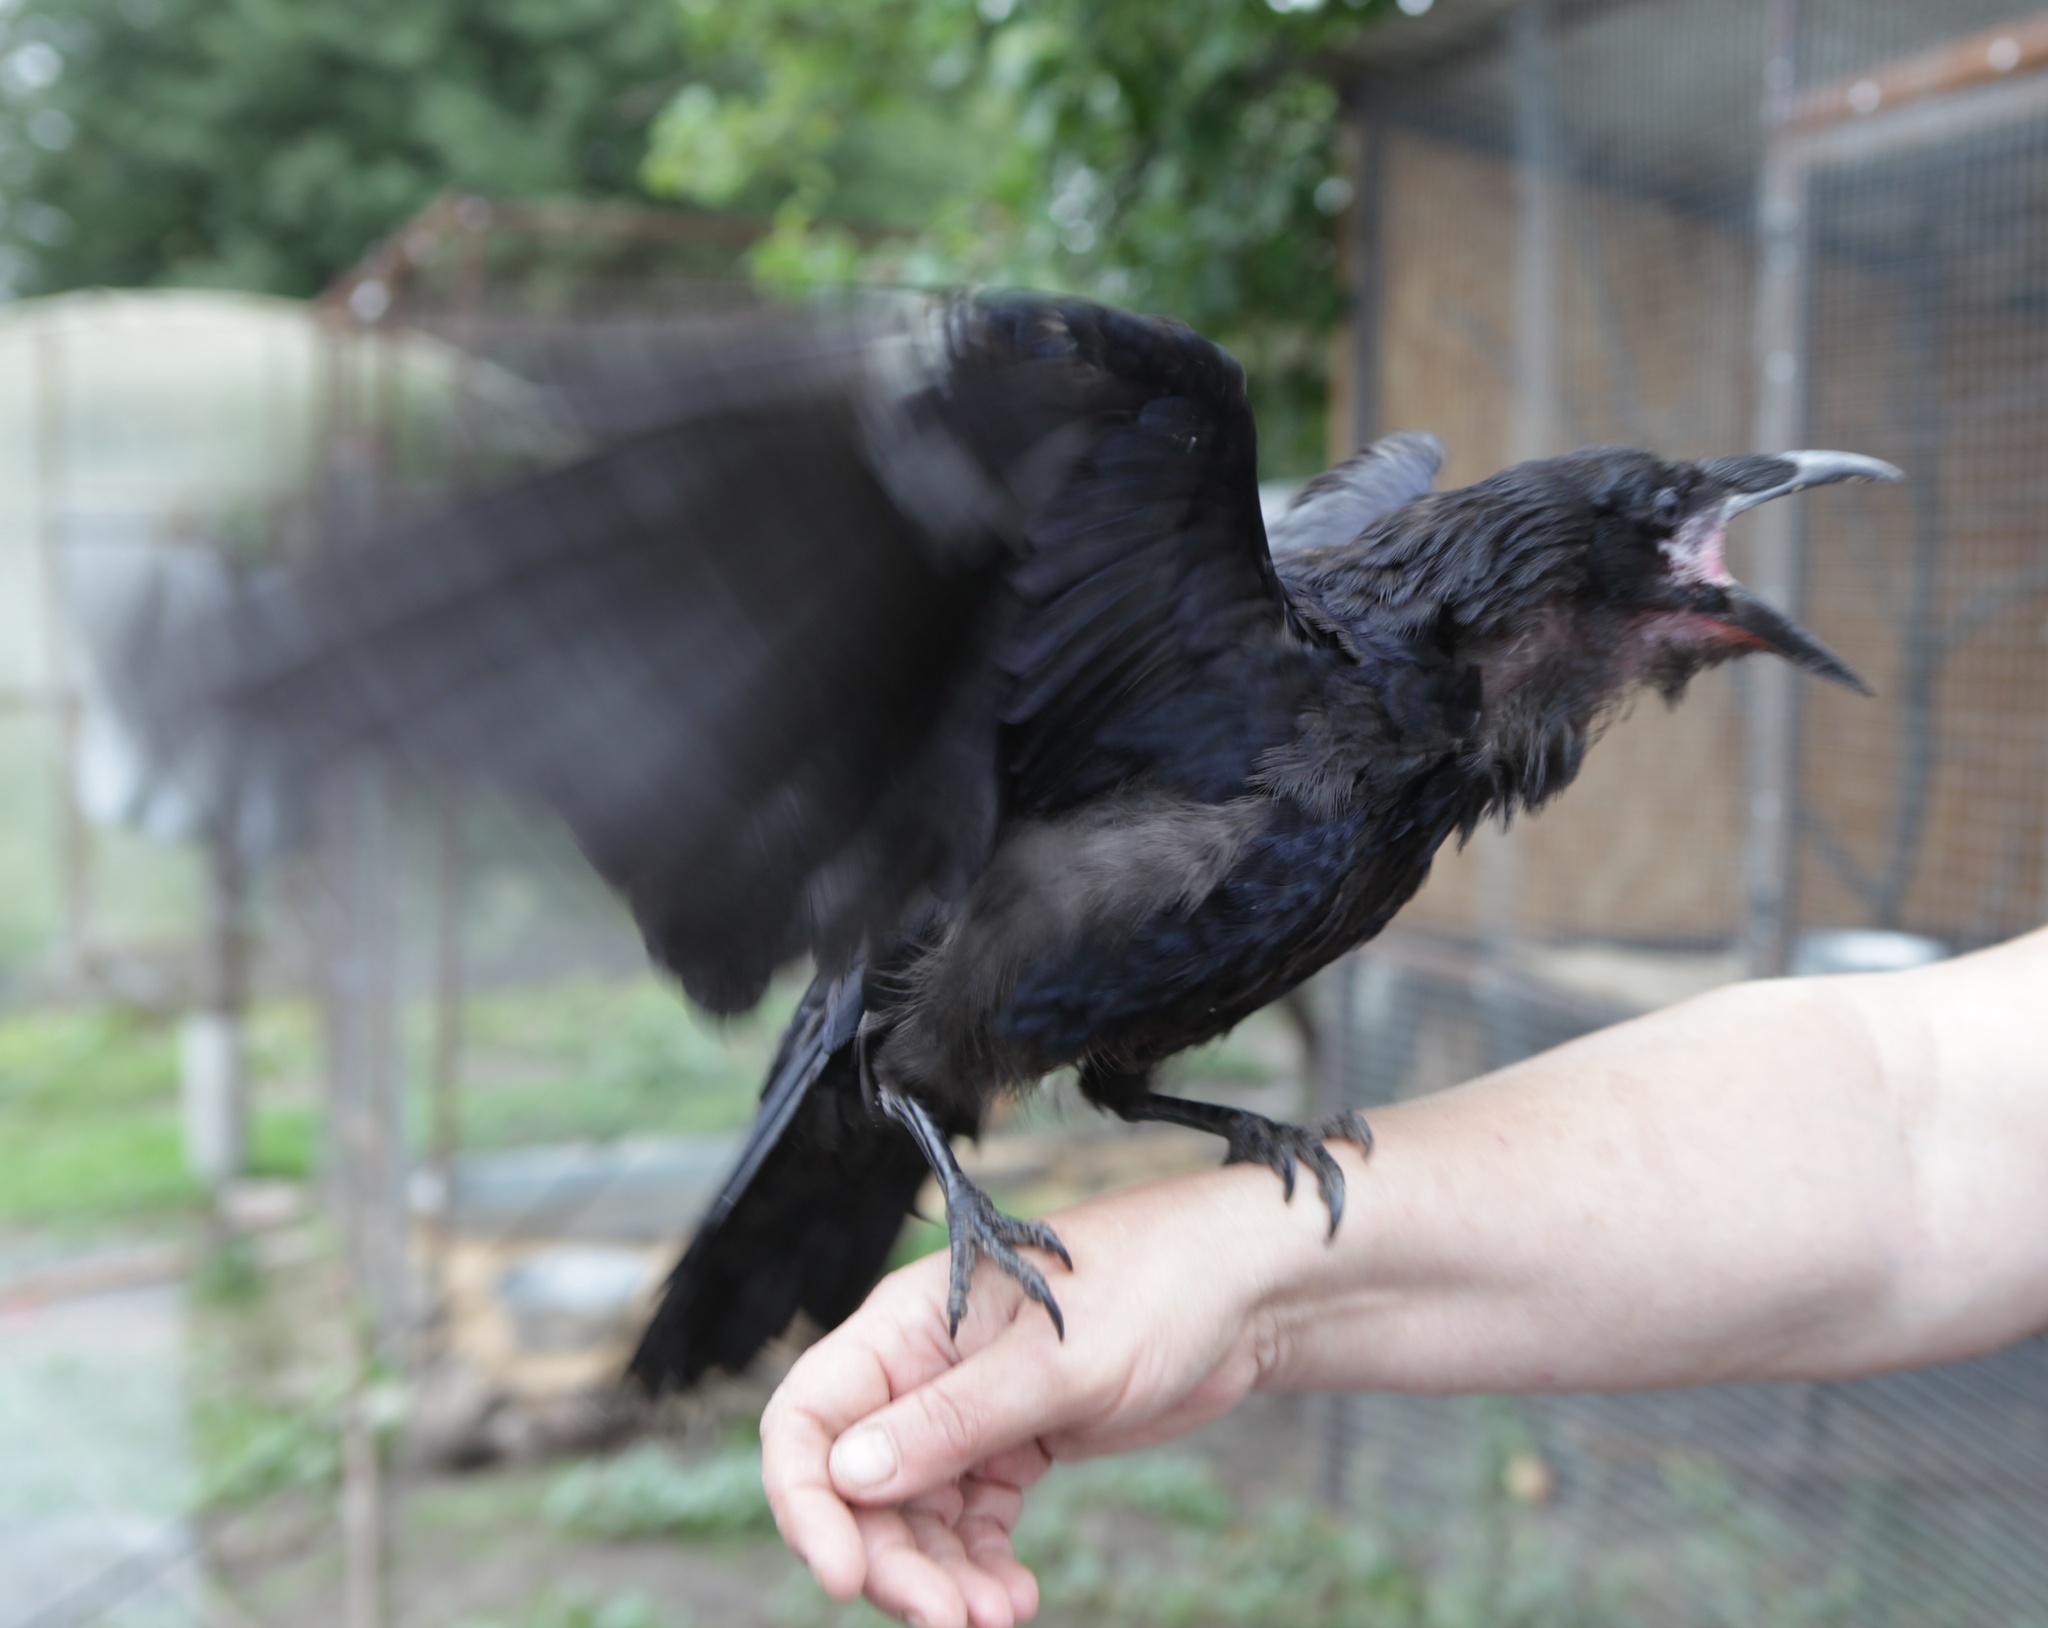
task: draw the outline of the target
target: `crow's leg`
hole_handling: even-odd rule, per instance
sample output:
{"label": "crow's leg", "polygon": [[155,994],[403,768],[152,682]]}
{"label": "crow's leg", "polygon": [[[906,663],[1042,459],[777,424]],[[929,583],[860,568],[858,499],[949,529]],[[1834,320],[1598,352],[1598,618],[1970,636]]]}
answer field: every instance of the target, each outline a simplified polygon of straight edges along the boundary
{"label": "crow's leg", "polygon": [[1064,1336],[1063,1316],[1041,1273],[1017,1252],[1019,1247],[1035,1247],[1055,1255],[1071,1270],[1073,1261],[1056,1233],[1043,1223],[1005,1216],[963,1172],[945,1135],[921,1103],[891,1086],[880,1085],[875,1095],[883,1111],[911,1132],[944,1192],[950,1246],[951,1276],[948,1303],[949,1334],[956,1334],[965,1312],[977,1255],[986,1255],[997,1268],[1016,1280],[1029,1298],[1043,1306],[1062,1340]]}
{"label": "crow's leg", "polygon": [[856,1042],[864,1088],[881,1111],[908,1129],[940,1185],[945,1198],[951,1269],[948,1303],[949,1334],[955,1336],[966,1309],[969,1290],[978,1255],[986,1255],[996,1267],[1017,1281],[1028,1297],[1044,1307],[1060,1338],[1064,1338],[1064,1318],[1041,1273],[1017,1252],[1020,1247],[1034,1247],[1055,1255],[1071,1271],[1072,1259],[1056,1233],[1043,1223],[1007,1217],[964,1173],[944,1132],[923,1105],[896,1087],[880,1080],[869,1066],[866,1030]]}
{"label": "crow's leg", "polygon": [[1182,1125],[1223,1137],[1227,1145],[1226,1164],[1259,1162],[1280,1175],[1287,1201],[1293,1198],[1297,1161],[1308,1164],[1329,1214],[1329,1235],[1334,1236],[1345,1208],[1346,1179],[1324,1144],[1329,1140],[1347,1140],[1369,1155],[1373,1137],[1363,1117],[1353,1111],[1335,1115],[1310,1128],[1279,1122],[1248,1110],[1165,1095],[1149,1089],[1147,1076],[1091,1065],[1083,1069],[1081,1087],[1088,1099],[1131,1122],[1161,1122]]}

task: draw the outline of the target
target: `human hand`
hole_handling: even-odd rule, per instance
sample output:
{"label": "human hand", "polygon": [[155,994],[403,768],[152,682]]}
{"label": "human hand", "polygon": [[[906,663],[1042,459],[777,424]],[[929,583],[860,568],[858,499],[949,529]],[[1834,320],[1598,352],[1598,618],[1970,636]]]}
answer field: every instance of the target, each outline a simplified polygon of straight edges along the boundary
{"label": "human hand", "polygon": [[855,1315],[800,1358],[762,1415],[764,1482],[783,1537],[836,1599],[863,1593],[879,1608],[926,1628],[1005,1628],[1036,1613],[1037,1584],[1010,1544],[1028,1490],[1053,1462],[1139,1448],[1183,1434],[1235,1406],[1270,1364],[1272,1334],[1262,1307],[1292,1233],[1313,1246],[1325,1225],[1319,1205],[1281,1206],[1270,1172],[1236,1167],[1112,1195],[1050,1218],[1075,1260],[1072,1274],[1047,1269],[1068,1324],[1065,1342],[1009,1277],[980,1271],[956,1342],[946,1334],[947,1259],[942,1251],[887,1277]]}

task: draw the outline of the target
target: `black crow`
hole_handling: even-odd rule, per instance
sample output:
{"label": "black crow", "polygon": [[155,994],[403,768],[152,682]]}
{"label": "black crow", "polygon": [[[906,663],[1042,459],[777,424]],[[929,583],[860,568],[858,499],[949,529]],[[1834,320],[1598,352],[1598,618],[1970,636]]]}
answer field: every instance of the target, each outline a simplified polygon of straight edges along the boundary
{"label": "black crow", "polygon": [[994,1096],[1072,1064],[1088,1099],[1128,1120],[1166,1120],[1222,1135],[1232,1159],[1314,1171],[1334,1231],[1345,1193],[1324,1137],[1369,1138],[1357,1119],[1305,1129],[1152,1090],[1162,1060],[1219,1034],[1380,929],[1421,884],[1441,843],[1559,793],[1618,701],[1643,684],[1675,700],[1693,672],[1753,649],[1862,689],[1840,659],[1728,576],[1723,528],[1742,509],[1809,486],[1899,473],[1871,459],[1820,451],[1672,463],[1640,450],[1598,449],[1513,467],[1463,491],[1431,492],[1442,449],[1427,435],[1392,435],[1310,484],[1268,540],[1258,501],[1253,423],[1239,367],[1189,328],[1070,299],[1001,294],[834,322],[783,318],[659,368],[593,451],[250,595],[224,682],[242,717],[278,726],[289,753],[383,743],[477,772],[556,811],[635,914],[651,956],[714,1012],[750,1007],[776,967],[809,952],[818,972],[780,1046],[748,1144],[676,1271],[632,1367],[653,1388],[741,1367],[800,1310],[830,1326],[871,1287],[928,1172],[945,1192],[956,1324],[980,1253],[1060,1319],[1046,1280],[1020,1249],[1065,1255],[1049,1228],[1004,1217],[960,1171],[948,1139],[977,1133]]}

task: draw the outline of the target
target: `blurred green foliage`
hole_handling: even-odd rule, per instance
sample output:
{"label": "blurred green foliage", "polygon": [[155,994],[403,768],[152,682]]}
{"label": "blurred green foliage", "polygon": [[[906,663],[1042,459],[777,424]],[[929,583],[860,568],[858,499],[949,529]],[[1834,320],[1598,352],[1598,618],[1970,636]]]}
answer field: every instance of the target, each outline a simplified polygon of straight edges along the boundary
{"label": "blurred green foliage", "polygon": [[[1347,1623],[1390,1625],[1422,1621],[1416,1581],[1375,1540],[1297,1503],[1282,1501],[1247,1519],[1204,1457],[1165,1450],[1059,1468],[1036,1489],[1016,1532],[1017,1553],[1040,1577],[1044,1606],[1054,1619],[1171,1625],[1219,1623],[1261,1625]],[[1131,1517],[1156,1525],[1165,1543],[1146,1541]]]}
{"label": "blurred green foliage", "polygon": [[682,1],[690,80],[657,121],[646,175],[658,190],[702,203],[772,212],[777,229],[755,255],[759,272],[779,283],[996,283],[1064,288],[1175,315],[1230,345],[1250,370],[1274,473],[1320,467],[1327,338],[1340,312],[1333,221],[1351,193],[1340,166],[1333,57],[1377,12],[1376,0],[1273,5],[1264,0],[978,0],[893,0],[821,6],[814,0]]}
{"label": "blurred green foliage", "polygon": [[320,1493],[337,1486],[342,1471],[338,1400],[315,1402],[258,1397],[221,1388],[194,1398],[189,1413],[194,1449],[203,1473],[199,1507],[209,1511],[244,1508],[290,1493]]}
{"label": "blurred green foliage", "polygon": [[[197,1205],[202,1191],[184,1167],[180,1136],[175,1027],[161,1019],[111,1008],[57,1008],[0,1018],[0,1225],[43,1224],[75,1225],[159,1215]],[[310,1169],[314,1123],[309,1103],[268,1100],[260,1086],[251,1130],[252,1174],[302,1178]],[[296,1010],[259,1008],[252,1022],[251,1055],[257,1080],[274,1079],[274,1065],[288,1057],[311,1076],[309,1013],[301,1002]]]}
{"label": "blurred green foliage", "polygon": [[0,22],[0,283],[32,294],[91,284],[216,286],[310,294],[436,194],[455,187],[503,197],[661,195],[773,218],[754,269],[773,283],[1018,284],[1068,289],[1179,316],[1233,347],[1252,374],[1273,473],[1319,466],[1327,340],[1340,311],[1333,223],[1350,192],[1340,173],[1335,60],[1384,0],[872,0],[297,0],[24,0]]}
{"label": "blurred green foliage", "polygon": [[[566,1140],[606,1141],[627,1135],[679,1135],[740,1129],[749,1123],[773,1043],[793,1007],[801,982],[784,979],[749,1016],[723,1023],[689,1010],[676,992],[651,977],[621,982],[587,980],[476,995],[464,1007],[466,1046],[459,1106],[463,1147],[485,1149]],[[34,1010],[0,1019],[0,1225],[121,1221],[190,1208],[203,1196],[184,1168],[180,1140],[175,1026],[160,1019],[110,1008]],[[312,1174],[319,1128],[320,1019],[309,999],[259,1002],[248,1018],[247,1057],[253,1095],[250,1168],[258,1176],[304,1179]],[[424,1078],[429,1031],[422,1008],[412,1024],[415,1078]],[[423,1137],[426,1104],[414,1099]]]}
{"label": "blurred green foliage", "polygon": [[1371,1533],[1297,1501],[1281,1501],[1228,1532],[1184,1531],[1174,1534],[1167,1559],[1115,1541],[1099,1520],[1019,1526],[1018,1554],[1039,1573],[1047,1615],[1055,1620],[1154,1625],[1158,1628],[1239,1628],[1322,1628],[1331,1624],[1356,1624],[1363,1628],[1451,1628],[1430,1610],[1422,1579]]}
{"label": "blurred green foliage", "polygon": [[659,1611],[647,1593],[635,1591],[606,1596],[577,1591],[546,1588],[537,1593],[515,1617],[466,1618],[458,1628],[658,1628],[677,1619]]}
{"label": "blurred green foliage", "polygon": [[611,1459],[579,1464],[554,1484],[544,1507],[549,1521],[579,1536],[617,1540],[664,1534],[687,1535],[774,1531],[774,1523],[761,1482],[761,1458],[758,1446],[727,1449],[707,1458],[682,1461],[660,1446],[649,1442]]}
{"label": "blurred green foliage", "polygon": [[681,48],[669,8],[648,0],[24,0],[0,19],[0,186],[10,205],[0,226],[0,281],[30,294],[94,284],[211,286],[308,295],[434,196],[452,188],[510,197],[635,195],[647,123],[681,83]]}
{"label": "blurred green foliage", "polygon": [[199,1190],[184,1169],[180,1150],[174,1034],[162,1025],[109,1010],[55,1010],[12,1017],[0,1023],[0,1224],[53,1221],[71,1223],[127,1213],[160,1212],[191,1204]]}

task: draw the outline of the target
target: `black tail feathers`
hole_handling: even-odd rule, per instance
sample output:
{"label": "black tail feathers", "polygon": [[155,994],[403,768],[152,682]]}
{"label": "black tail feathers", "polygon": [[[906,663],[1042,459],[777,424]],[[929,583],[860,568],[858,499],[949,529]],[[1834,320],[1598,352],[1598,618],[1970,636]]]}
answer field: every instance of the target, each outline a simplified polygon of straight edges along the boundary
{"label": "black tail feathers", "polygon": [[731,1177],[676,1268],[628,1370],[652,1394],[691,1386],[713,1367],[737,1373],[801,1311],[828,1329],[846,1318],[877,1281],[928,1169],[914,1142],[901,1128],[870,1113],[862,1097],[851,1038],[859,1008],[857,975],[832,986],[814,984],[796,1015],[771,1074],[758,1119]]}

